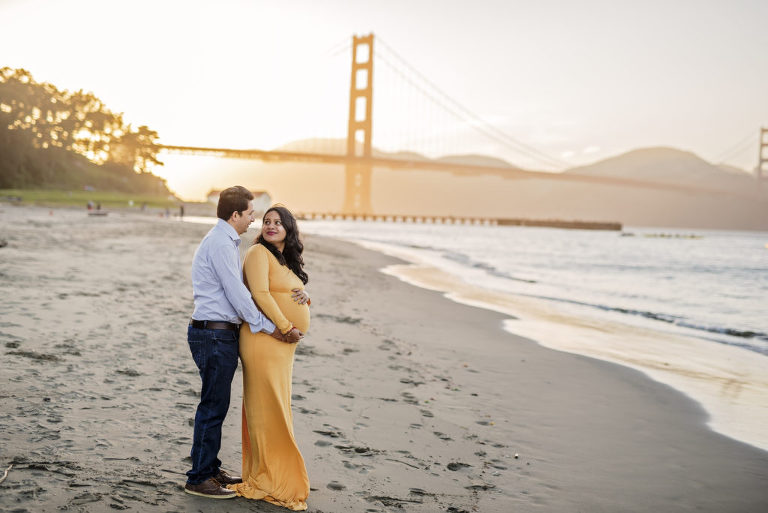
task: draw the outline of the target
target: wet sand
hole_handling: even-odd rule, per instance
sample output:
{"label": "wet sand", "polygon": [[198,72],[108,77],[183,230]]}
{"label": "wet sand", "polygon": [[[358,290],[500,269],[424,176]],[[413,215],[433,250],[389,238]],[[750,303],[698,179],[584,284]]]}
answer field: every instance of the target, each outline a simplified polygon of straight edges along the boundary
{"label": "wet sand", "polygon": [[[693,511],[732,512],[762,511],[768,508],[768,453],[711,432],[702,409],[682,394],[626,367],[545,348],[503,330],[503,314],[454,303],[436,292],[413,287],[378,271],[397,259],[327,238],[307,237],[305,254],[312,298],[312,328],[297,350],[293,402],[296,436],[307,463],[312,488],[308,511],[334,512],[391,511],[435,512],[582,511],[596,512]],[[184,339],[192,304],[189,271],[193,251],[209,227],[142,215],[113,213],[103,218],[90,218],[81,210],[0,206],[0,282],[0,472],[13,465],[0,487],[0,511],[284,511],[266,503],[243,500],[211,501],[182,493],[200,380]],[[241,375],[237,373],[220,456],[226,468],[239,472]]]}

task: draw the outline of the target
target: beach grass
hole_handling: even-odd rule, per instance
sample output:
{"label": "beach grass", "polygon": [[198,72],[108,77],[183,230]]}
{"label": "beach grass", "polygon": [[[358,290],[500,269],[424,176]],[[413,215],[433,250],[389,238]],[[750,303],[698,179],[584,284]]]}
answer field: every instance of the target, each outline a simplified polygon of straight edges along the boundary
{"label": "beach grass", "polygon": [[152,208],[166,208],[178,206],[179,200],[173,196],[163,195],[153,195],[106,191],[35,189],[0,189],[0,201],[31,205],[48,206],[85,206],[89,201],[100,204],[103,208],[128,208],[132,207],[139,208],[143,205]]}

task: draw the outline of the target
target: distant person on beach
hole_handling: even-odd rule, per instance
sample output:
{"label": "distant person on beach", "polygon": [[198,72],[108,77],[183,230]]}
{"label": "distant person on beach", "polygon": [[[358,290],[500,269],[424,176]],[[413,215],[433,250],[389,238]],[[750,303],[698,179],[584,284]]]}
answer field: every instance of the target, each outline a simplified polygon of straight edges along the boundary
{"label": "distant person on beach", "polygon": [[[228,486],[242,497],[262,500],[296,511],[307,510],[306,502],[310,489],[305,464],[294,437],[291,403],[292,369],[296,344],[281,342],[263,333],[248,329],[245,323],[241,328],[240,356],[243,367],[243,483]],[[283,335],[297,340],[309,329],[310,314],[309,309],[310,299],[304,289],[309,277],[303,269],[303,248],[295,218],[289,210],[282,206],[273,206],[264,214],[261,233],[253,246],[248,250],[244,262],[244,272],[246,283],[259,307],[276,326]]]}
{"label": "distant person on beach", "polygon": [[249,334],[263,333],[268,340],[270,335],[281,341],[297,342],[301,333],[291,333],[286,337],[257,309],[249,291],[244,284],[239,256],[240,235],[245,233],[254,219],[253,194],[244,187],[233,186],[221,192],[217,208],[218,222],[202,240],[194,255],[191,272],[195,307],[188,329],[188,343],[202,380],[201,398],[195,416],[193,444],[191,451],[192,468],[187,474],[186,492],[194,495],[222,499],[235,497],[236,493],[223,487],[242,482],[239,477],[230,475],[222,469],[218,455],[221,445],[222,425],[229,407],[232,381],[237,364],[241,319]]}

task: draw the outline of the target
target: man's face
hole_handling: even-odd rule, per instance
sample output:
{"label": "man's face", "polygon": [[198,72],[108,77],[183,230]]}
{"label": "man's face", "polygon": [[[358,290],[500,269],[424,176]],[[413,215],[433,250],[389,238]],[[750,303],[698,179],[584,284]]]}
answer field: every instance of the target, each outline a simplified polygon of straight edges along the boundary
{"label": "man's face", "polygon": [[233,215],[234,226],[238,234],[240,235],[246,232],[249,226],[254,220],[254,209],[253,202],[249,200],[247,209],[242,212],[234,212]]}

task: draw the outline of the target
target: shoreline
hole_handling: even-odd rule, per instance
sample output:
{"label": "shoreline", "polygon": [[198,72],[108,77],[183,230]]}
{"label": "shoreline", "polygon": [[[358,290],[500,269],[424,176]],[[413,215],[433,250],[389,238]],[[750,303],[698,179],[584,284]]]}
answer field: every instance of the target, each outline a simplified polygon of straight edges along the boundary
{"label": "shoreline", "polygon": [[[310,281],[312,325],[297,349],[292,397],[296,438],[307,465],[311,484],[309,512],[407,512],[680,511],[723,513],[761,510],[768,502],[768,454],[706,429],[704,410],[682,394],[627,367],[549,349],[503,330],[507,315],[446,300],[444,294],[409,285],[379,270],[405,261],[326,237],[306,236],[305,255]],[[0,467],[14,466],[0,486],[0,509],[49,512],[122,510],[242,512],[275,508],[247,500],[211,501],[182,493],[200,381],[184,339],[192,304],[189,271],[193,252],[210,226],[125,214],[96,219],[79,212],[29,208],[0,209],[0,237],[9,242],[0,251],[0,367],[7,384],[0,395],[3,411],[13,413],[0,419]],[[226,470],[240,470],[241,372],[236,371],[220,456]],[[240,248],[246,250],[256,233],[250,230]]]}
{"label": "shoreline", "polygon": [[[768,453],[768,432],[763,428],[768,422],[768,358],[757,357],[748,350],[720,344],[705,344],[696,338],[683,335],[666,334],[659,341],[659,333],[641,326],[635,326],[619,320],[613,321],[586,320],[578,315],[578,309],[571,311],[559,304],[555,309],[549,301],[488,290],[463,282],[461,278],[437,268],[414,252],[383,243],[349,239],[352,243],[407,261],[406,265],[392,265],[380,270],[413,286],[441,292],[452,301],[505,314],[513,317],[504,321],[504,329],[512,334],[525,337],[547,348],[599,359],[640,371],[655,381],[671,386],[698,403],[710,415],[705,424],[715,431]],[[697,351],[704,349],[709,357],[706,361],[697,357]]]}
{"label": "shoreline", "polygon": [[[407,265],[391,265],[380,270],[413,286],[441,292],[447,298],[462,304],[483,308],[513,317],[504,321],[504,329],[510,333],[526,337],[545,347],[615,363],[642,372],[655,381],[671,386],[698,403],[709,415],[706,424],[710,429],[764,451],[768,451],[768,432],[763,428],[768,422],[768,359],[762,354],[754,355],[746,349],[703,341],[686,329],[668,332],[651,329],[633,319],[620,318],[606,319],[580,316],[578,307],[553,303],[544,299],[489,290],[466,283],[459,276],[438,268],[416,249],[348,237],[340,239],[406,261]],[[206,222],[203,217],[196,222]]]}

